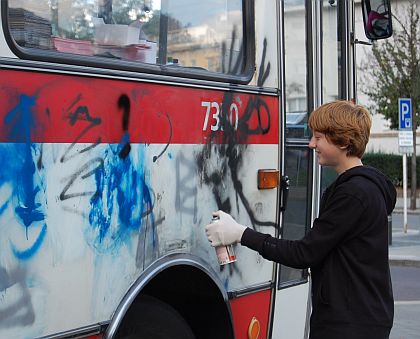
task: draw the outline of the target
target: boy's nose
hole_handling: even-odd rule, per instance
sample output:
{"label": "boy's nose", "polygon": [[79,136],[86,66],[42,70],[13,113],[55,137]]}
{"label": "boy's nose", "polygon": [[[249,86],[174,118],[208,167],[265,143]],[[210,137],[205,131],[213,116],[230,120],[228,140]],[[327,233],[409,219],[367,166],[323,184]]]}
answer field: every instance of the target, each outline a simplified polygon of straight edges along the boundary
{"label": "boy's nose", "polygon": [[309,148],[314,149],[316,148],[316,143],[314,139],[314,138],[313,136],[310,140],[310,142],[308,146]]}

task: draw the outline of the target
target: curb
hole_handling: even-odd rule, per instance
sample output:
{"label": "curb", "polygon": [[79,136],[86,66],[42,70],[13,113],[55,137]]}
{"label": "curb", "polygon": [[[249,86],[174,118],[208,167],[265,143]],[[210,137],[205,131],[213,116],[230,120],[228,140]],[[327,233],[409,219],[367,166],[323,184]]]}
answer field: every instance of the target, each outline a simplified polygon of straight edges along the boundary
{"label": "curb", "polygon": [[408,259],[389,259],[389,264],[390,266],[407,267],[415,267],[420,268],[420,260]]}
{"label": "curb", "polygon": [[[420,210],[418,209],[415,210],[407,209],[407,214],[412,215],[420,215]],[[394,208],[393,212],[391,213],[401,214],[405,213],[404,212],[403,208]]]}

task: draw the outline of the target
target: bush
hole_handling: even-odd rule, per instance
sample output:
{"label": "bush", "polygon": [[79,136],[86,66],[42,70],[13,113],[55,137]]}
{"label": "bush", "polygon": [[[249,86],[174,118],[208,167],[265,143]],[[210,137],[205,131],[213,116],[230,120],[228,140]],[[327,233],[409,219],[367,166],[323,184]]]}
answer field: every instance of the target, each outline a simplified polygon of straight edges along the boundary
{"label": "bush", "polygon": [[366,165],[371,166],[379,170],[383,173],[388,176],[395,186],[402,186],[403,173],[402,170],[402,156],[400,155],[379,153],[366,153],[362,159],[363,164]]}
{"label": "bush", "polygon": [[[362,159],[363,164],[374,167],[381,171],[389,177],[395,186],[401,187],[403,183],[402,155],[391,154],[377,153],[366,153]],[[408,171],[407,184],[409,188],[411,184],[411,157],[407,157],[407,166]],[[417,187],[419,186],[420,178],[420,158],[418,157],[416,158],[417,166],[416,170],[417,172]]]}

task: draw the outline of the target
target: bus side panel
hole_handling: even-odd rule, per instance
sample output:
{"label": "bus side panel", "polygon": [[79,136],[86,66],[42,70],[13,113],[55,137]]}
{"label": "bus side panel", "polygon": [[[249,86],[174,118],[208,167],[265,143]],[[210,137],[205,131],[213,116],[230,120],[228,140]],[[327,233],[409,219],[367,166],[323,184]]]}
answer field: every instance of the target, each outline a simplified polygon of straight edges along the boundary
{"label": "bus side panel", "polygon": [[253,251],[237,246],[238,262],[228,267],[220,268],[213,248],[209,245],[202,227],[210,221],[212,210],[223,209],[231,213],[238,221],[262,231],[274,234],[276,223],[277,191],[257,189],[257,169],[278,167],[278,101],[277,97],[125,81],[1,69],[0,77],[0,222],[0,337],[15,338],[43,336],[109,320],[130,286],[153,261],[169,253],[188,253],[200,257],[216,271],[227,290],[242,289],[272,280],[272,263],[263,260]]}
{"label": "bus side panel", "polygon": [[230,303],[232,311],[235,334],[235,339],[250,339],[249,334],[254,334],[259,333],[259,336],[250,336],[254,339],[259,338],[267,338],[267,334],[271,294],[271,290],[267,290],[247,295],[231,300]]}

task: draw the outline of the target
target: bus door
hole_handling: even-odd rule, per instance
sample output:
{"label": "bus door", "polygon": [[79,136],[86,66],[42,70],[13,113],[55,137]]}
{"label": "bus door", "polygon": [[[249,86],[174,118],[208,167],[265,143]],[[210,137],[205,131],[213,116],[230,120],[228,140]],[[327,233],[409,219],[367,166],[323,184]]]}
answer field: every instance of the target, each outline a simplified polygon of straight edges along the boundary
{"label": "bus door", "polygon": [[[281,217],[282,226],[280,236],[285,239],[297,240],[303,237],[310,226],[311,216],[312,154],[308,147],[310,132],[307,125],[308,114],[313,106],[313,97],[309,83],[312,77],[308,75],[313,66],[309,63],[310,51],[307,46],[308,34],[311,34],[311,28],[307,19],[312,9],[305,0],[286,0],[281,2],[282,6],[280,13],[282,50],[281,56],[282,62],[282,94],[281,107],[285,115],[283,146],[283,173],[287,178],[283,177],[283,188],[288,178],[289,187],[286,205]],[[304,338],[308,306],[309,287],[308,270],[294,269],[283,265],[279,265],[273,319],[272,338]],[[287,198],[283,194],[283,201]]]}

